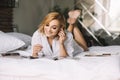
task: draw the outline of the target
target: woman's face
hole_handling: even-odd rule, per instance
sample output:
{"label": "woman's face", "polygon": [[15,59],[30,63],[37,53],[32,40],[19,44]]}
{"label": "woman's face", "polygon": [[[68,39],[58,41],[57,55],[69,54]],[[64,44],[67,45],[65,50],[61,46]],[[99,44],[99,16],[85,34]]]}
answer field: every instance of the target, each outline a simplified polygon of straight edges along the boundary
{"label": "woman's face", "polygon": [[46,36],[50,38],[55,38],[58,33],[60,30],[60,22],[57,20],[52,20],[51,23],[50,21],[48,25],[47,23],[44,27],[44,31]]}

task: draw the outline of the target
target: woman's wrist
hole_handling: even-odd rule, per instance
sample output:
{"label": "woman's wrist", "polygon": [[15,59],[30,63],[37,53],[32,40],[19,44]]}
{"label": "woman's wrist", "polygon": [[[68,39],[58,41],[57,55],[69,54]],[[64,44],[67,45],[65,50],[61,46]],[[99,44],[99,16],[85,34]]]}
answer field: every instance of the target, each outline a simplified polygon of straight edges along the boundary
{"label": "woman's wrist", "polygon": [[37,53],[33,53],[31,57],[30,55],[30,59],[37,59],[38,58],[38,54]]}
{"label": "woman's wrist", "polygon": [[38,57],[38,53],[34,53],[33,52],[32,57]]}
{"label": "woman's wrist", "polygon": [[37,59],[39,57],[31,56],[30,55],[30,59]]}

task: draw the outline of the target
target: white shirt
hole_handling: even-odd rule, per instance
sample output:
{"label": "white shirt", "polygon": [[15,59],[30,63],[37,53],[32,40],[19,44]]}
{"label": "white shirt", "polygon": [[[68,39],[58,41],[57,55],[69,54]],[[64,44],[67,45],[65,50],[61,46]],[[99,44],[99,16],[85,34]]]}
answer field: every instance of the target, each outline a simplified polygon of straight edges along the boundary
{"label": "white shirt", "polygon": [[[37,31],[35,31],[32,37],[32,48],[33,50],[33,46],[37,44],[38,44],[42,45],[43,49],[42,47],[42,51],[39,52],[39,55],[43,55],[44,53],[45,56],[54,57],[59,57],[60,53],[59,42],[57,38],[54,39],[52,43],[52,49],[51,49],[49,44],[47,40],[47,38],[44,34],[40,33],[37,29]],[[66,31],[66,34],[67,38],[64,43],[64,45],[69,56],[72,57],[77,54],[81,53],[83,50],[83,48],[82,48],[75,42],[71,33]]]}

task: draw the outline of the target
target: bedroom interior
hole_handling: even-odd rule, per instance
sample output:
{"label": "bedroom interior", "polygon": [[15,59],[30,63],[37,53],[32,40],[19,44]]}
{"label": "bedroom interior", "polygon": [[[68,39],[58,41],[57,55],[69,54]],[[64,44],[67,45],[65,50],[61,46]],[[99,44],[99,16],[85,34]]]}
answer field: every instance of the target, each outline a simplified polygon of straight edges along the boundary
{"label": "bedroom interior", "polygon": [[[120,80],[120,29],[119,25],[120,17],[119,5],[120,1],[118,0],[0,0],[0,80]],[[73,10],[74,9],[79,9],[81,10],[81,14],[78,19],[78,25],[84,34],[83,34],[87,42],[89,49],[89,51],[87,51],[83,52],[72,58],[68,57],[68,58],[58,60],[54,60],[47,58],[41,57],[38,59],[30,59],[31,53],[31,37],[33,33],[38,27],[37,27],[40,23],[40,22],[47,13],[51,11],[58,11],[64,14],[67,19],[67,15],[66,15],[69,10]]]}

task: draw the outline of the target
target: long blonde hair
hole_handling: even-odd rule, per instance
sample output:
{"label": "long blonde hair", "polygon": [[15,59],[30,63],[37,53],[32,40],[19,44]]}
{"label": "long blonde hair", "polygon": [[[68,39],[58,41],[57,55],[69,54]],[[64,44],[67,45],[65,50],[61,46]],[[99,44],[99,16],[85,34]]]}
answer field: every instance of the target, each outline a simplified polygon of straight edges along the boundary
{"label": "long blonde hair", "polygon": [[42,33],[44,33],[44,25],[45,27],[48,23],[49,25],[49,22],[55,19],[59,21],[60,21],[60,27],[63,28],[64,31],[66,27],[66,24],[64,16],[57,12],[50,12],[49,14],[45,16],[45,17],[41,23],[38,27],[39,27],[38,30]]}

